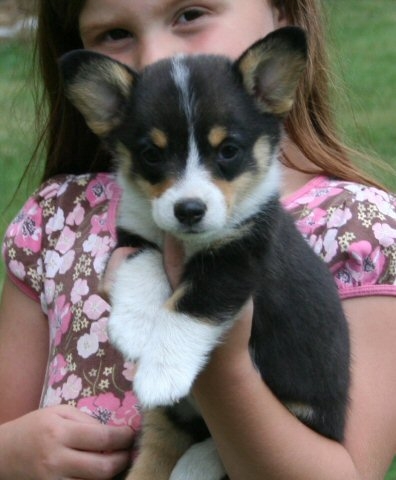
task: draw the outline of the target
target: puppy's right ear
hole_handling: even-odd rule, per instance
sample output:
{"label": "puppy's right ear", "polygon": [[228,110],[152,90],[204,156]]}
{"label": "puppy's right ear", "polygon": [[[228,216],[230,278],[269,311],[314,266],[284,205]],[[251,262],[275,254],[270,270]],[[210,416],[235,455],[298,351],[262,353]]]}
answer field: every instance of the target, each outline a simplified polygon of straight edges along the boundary
{"label": "puppy's right ear", "polygon": [[263,112],[270,113],[282,117],[286,116],[291,109],[294,101],[298,84],[307,64],[307,40],[305,32],[300,27],[288,26],[274,31],[251,46],[236,62],[236,67],[241,75],[247,92],[255,98],[259,107]]}
{"label": "puppy's right ear", "polygon": [[83,116],[90,129],[98,136],[105,137],[118,125],[122,122],[126,104],[132,93],[133,87],[137,74],[124,65],[104,55],[84,50],[75,50],[64,55],[59,62],[60,72],[63,79],[66,96]]}

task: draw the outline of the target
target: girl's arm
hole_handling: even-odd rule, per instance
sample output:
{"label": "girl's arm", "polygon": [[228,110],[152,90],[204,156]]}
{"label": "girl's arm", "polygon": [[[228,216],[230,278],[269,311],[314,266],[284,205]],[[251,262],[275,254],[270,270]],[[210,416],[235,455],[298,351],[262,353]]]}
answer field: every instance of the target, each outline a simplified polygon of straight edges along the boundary
{"label": "girl's arm", "polygon": [[210,363],[195,383],[194,394],[215,441],[231,480],[279,479],[308,480],[378,480],[383,478],[396,450],[396,368],[396,297],[367,297],[344,301],[344,307],[350,324],[352,343],[352,388],[345,443],[341,445],[322,437],[303,425],[288,412],[265,385],[251,363],[247,348],[250,330],[251,312],[248,307],[242,319],[231,332],[225,343],[215,351]]}
{"label": "girl's arm", "polygon": [[48,356],[48,324],[39,304],[21,292],[10,280],[6,277],[0,307],[0,382],[2,393],[0,397],[0,423],[16,418],[32,410],[38,408]]}
{"label": "girl's arm", "polygon": [[125,468],[129,460],[129,449],[133,441],[133,432],[127,427],[120,428],[102,425],[94,419],[72,407],[62,405],[38,410],[48,355],[48,331],[47,320],[41,310],[40,305],[22,293],[10,280],[6,280],[0,307],[0,383],[1,387],[0,404],[0,480],[54,480],[59,478],[110,479]]}

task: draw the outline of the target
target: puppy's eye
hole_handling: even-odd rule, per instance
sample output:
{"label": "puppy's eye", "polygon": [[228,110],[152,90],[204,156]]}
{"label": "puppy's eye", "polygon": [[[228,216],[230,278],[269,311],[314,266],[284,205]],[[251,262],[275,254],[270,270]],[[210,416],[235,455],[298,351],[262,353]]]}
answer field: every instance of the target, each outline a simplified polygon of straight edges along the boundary
{"label": "puppy's eye", "polygon": [[161,151],[160,149],[154,146],[145,146],[139,153],[140,158],[146,165],[151,166],[155,166],[159,164],[162,160],[162,156]]}
{"label": "puppy's eye", "polygon": [[224,162],[233,160],[237,157],[240,152],[240,147],[237,145],[233,143],[229,142],[225,142],[219,147],[218,154],[219,160]]}

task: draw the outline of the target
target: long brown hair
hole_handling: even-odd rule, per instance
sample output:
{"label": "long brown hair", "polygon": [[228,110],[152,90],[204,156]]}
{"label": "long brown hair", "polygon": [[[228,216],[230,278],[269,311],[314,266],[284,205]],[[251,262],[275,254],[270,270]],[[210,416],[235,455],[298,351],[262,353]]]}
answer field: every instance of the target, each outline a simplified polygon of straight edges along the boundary
{"label": "long brown hair", "polygon": [[[97,139],[87,127],[79,113],[65,100],[57,68],[57,58],[71,49],[82,48],[78,27],[78,18],[84,4],[84,0],[39,0],[39,19],[37,37],[37,62],[43,85],[43,94],[39,107],[39,112],[46,112],[46,121],[39,143],[45,150],[44,180],[58,173],[82,173],[98,171],[109,171],[111,164],[109,156],[101,147]],[[344,145],[338,137],[331,107],[329,85],[330,81],[329,64],[326,51],[323,13],[320,0],[272,0],[273,5],[285,15],[289,23],[300,26],[308,32],[309,52],[309,61],[306,73],[302,79],[294,106],[286,122],[286,129],[289,137],[309,160],[325,174],[347,180],[373,185],[379,185],[370,176],[359,169],[351,159],[358,154]],[[292,159],[284,155],[283,162],[298,170]]]}
{"label": "long brown hair", "polygon": [[37,116],[46,118],[46,122],[42,127],[42,133],[38,144],[44,148],[45,161],[43,175],[43,179],[62,173],[72,173],[77,174],[98,171],[108,171],[111,165],[111,161],[107,152],[103,150],[97,138],[87,127],[82,117],[66,99],[63,90],[59,75],[57,61],[61,55],[74,49],[83,48],[79,33],[79,16],[84,4],[84,0],[39,0],[38,25],[36,41],[36,63],[38,70],[38,81],[42,83],[42,95],[37,104]]}

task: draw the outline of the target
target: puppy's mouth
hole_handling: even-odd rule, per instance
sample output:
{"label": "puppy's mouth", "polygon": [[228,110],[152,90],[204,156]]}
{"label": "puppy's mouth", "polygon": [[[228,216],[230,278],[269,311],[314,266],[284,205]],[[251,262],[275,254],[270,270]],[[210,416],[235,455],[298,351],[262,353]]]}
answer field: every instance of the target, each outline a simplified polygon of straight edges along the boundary
{"label": "puppy's mouth", "polygon": [[194,226],[188,226],[180,225],[168,233],[185,242],[193,241],[195,243],[205,243],[210,242],[218,238],[218,231],[216,230],[204,228],[205,227],[196,225]]}

